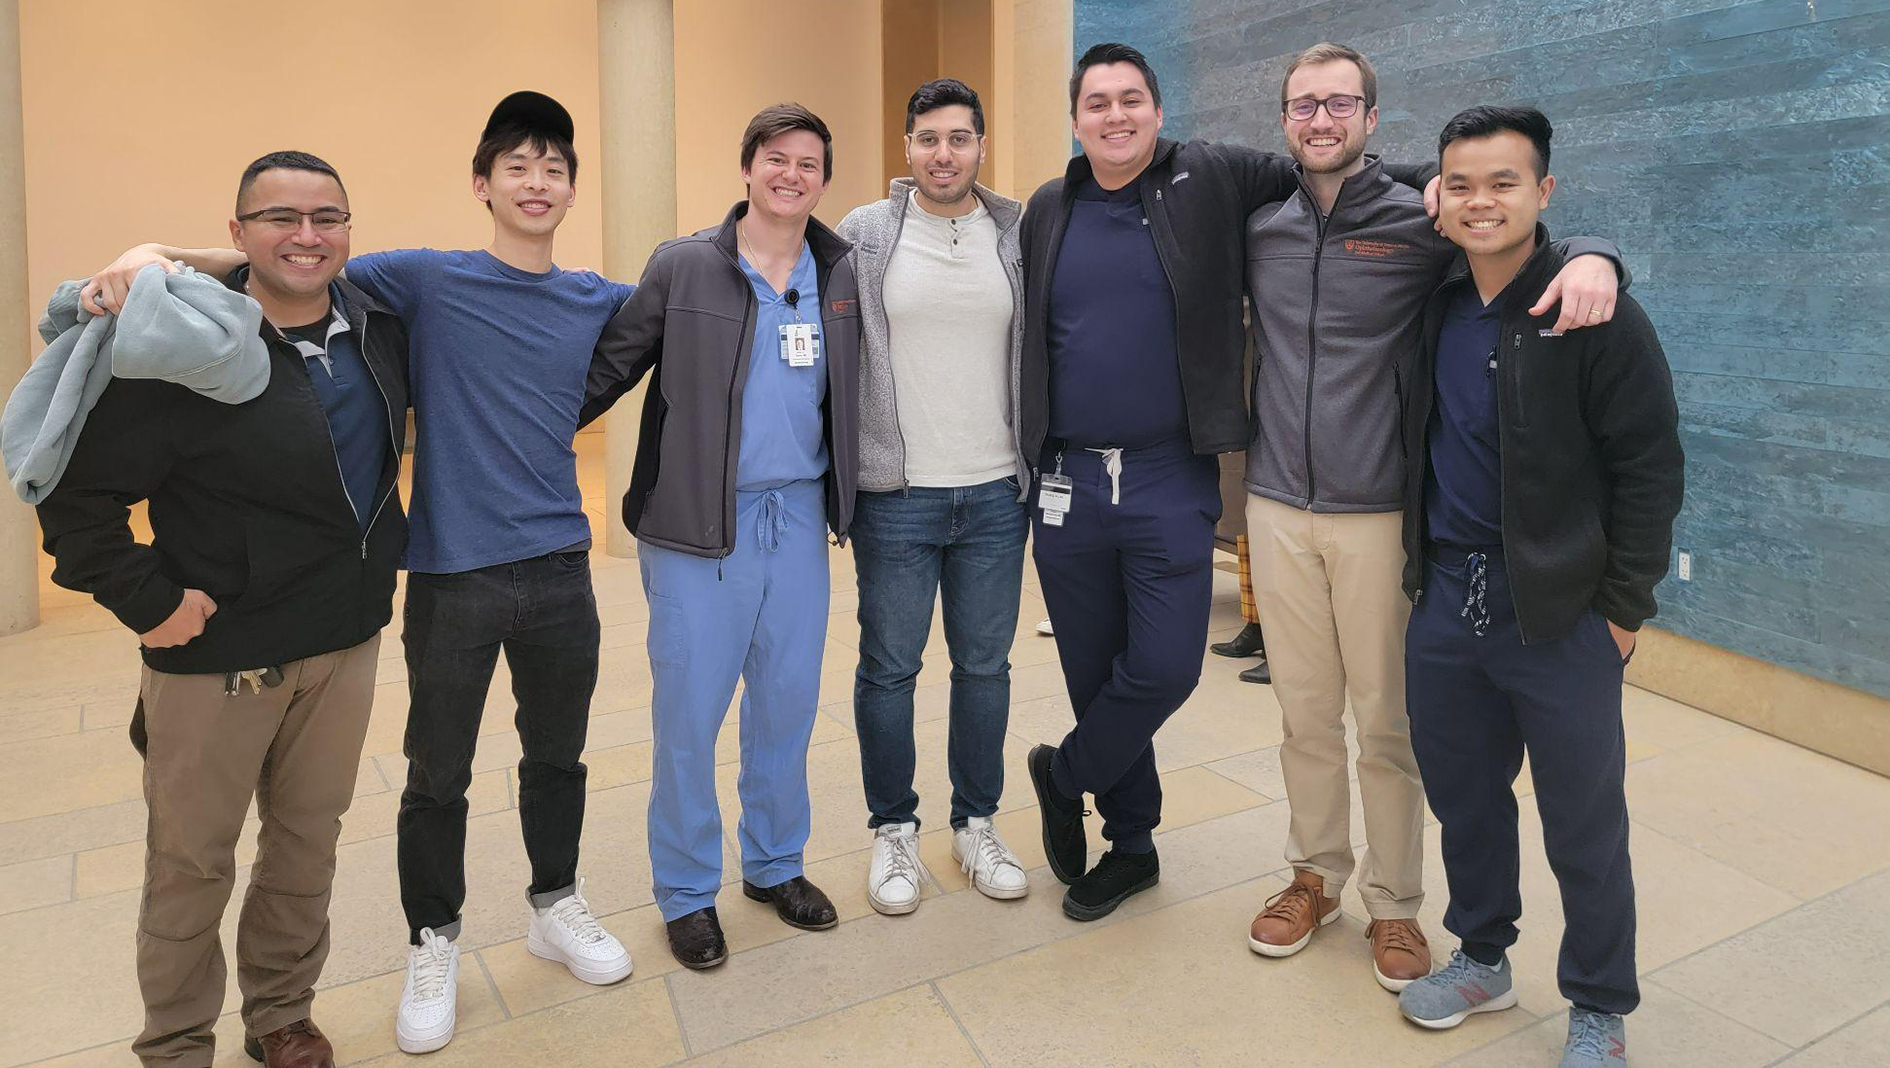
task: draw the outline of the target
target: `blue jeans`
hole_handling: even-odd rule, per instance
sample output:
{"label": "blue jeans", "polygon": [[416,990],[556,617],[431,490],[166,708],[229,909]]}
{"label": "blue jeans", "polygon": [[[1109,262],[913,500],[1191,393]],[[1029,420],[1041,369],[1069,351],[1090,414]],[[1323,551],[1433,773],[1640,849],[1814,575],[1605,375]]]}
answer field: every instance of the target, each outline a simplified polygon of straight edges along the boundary
{"label": "blue jeans", "polygon": [[949,706],[948,770],[953,788],[950,823],[961,828],[969,817],[995,814],[1003,787],[1003,749],[1008,720],[1010,684],[1008,655],[1016,627],[1028,520],[1014,480],[1002,479],[976,486],[859,494],[851,527],[859,592],[860,658],[855,687],[855,713],[870,826],[916,821],[913,695],[932,621],[935,592],[942,591],[944,629],[952,666]]}

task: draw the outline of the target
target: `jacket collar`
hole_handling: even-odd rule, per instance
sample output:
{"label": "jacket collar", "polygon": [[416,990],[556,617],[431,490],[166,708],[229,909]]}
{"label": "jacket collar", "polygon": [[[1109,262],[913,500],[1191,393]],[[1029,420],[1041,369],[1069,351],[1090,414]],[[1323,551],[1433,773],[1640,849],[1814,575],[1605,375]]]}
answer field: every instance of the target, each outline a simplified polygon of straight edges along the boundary
{"label": "jacket collar", "polygon": [[[391,311],[350,282],[342,275],[338,275],[331,283],[331,297],[338,293],[344,316],[352,329],[358,334],[364,329],[366,317],[369,313],[392,315]],[[238,292],[247,293],[247,282],[251,267],[246,263],[239,266],[223,278],[226,287]]]}
{"label": "jacket collar", "polygon": [[[1093,178],[1093,169],[1086,155],[1079,152],[1070,161],[1066,169],[1064,195],[1065,199],[1073,197],[1075,188],[1084,180]],[[1178,143],[1171,139],[1158,137],[1155,151],[1150,161],[1134,180],[1138,184],[1145,180],[1150,173],[1167,163],[1178,148]]]}
{"label": "jacket collar", "polygon": [[[805,238],[816,262],[822,269],[829,269],[851,251],[852,245],[817,219],[810,216],[807,223]],[[748,213],[749,203],[745,199],[733,205],[710,240],[733,261],[737,260],[739,253],[736,223]]]}
{"label": "jacket collar", "polygon": [[[1364,167],[1357,173],[1345,178],[1330,214],[1337,216],[1344,210],[1380,197],[1395,183],[1384,173],[1380,157],[1368,154],[1364,157]],[[1302,165],[1296,163],[1293,168],[1300,187],[1310,203],[1317,207],[1318,200]]]}
{"label": "jacket collar", "polygon": [[[974,181],[973,192],[982,202],[1001,232],[1010,228],[1021,217],[1022,207],[1020,202],[1003,196],[983,185]],[[897,216],[902,217],[909,197],[916,187],[916,181],[910,177],[897,177],[890,181],[888,199]]]}
{"label": "jacket collar", "polygon": [[[1565,265],[1565,257],[1553,246],[1547,227],[1539,221],[1535,230],[1536,247],[1515,276],[1498,296],[1496,301],[1506,301],[1515,293],[1540,293],[1557,272]],[[1455,257],[1440,288],[1451,288],[1470,280],[1470,269],[1466,255],[1460,250]],[[1533,302],[1524,302],[1521,306],[1526,308]]]}

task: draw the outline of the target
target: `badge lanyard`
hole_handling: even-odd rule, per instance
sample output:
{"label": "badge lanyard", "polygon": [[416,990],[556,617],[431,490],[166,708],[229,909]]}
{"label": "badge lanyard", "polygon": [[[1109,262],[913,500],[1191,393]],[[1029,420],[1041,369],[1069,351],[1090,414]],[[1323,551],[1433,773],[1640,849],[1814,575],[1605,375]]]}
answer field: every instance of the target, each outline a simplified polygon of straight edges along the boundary
{"label": "badge lanyard", "polygon": [[1040,476],[1039,504],[1043,512],[1043,522],[1046,526],[1061,527],[1071,507],[1073,498],[1073,480],[1063,474],[1063,454],[1060,450],[1056,455],[1054,472]]}

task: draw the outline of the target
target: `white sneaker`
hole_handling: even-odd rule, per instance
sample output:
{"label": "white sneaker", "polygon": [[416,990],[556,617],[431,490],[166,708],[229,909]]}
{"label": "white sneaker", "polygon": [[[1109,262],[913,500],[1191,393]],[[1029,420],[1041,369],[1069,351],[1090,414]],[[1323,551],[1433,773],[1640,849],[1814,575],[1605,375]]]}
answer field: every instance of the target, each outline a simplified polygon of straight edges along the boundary
{"label": "white sneaker", "polygon": [[456,982],[459,951],[455,942],[437,935],[429,928],[420,931],[421,944],[410,949],[404,985],[397,1011],[397,1046],[404,1052],[418,1054],[440,1049],[452,1039],[456,1021]]}
{"label": "white sneaker", "polygon": [[870,905],[881,914],[898,915],[913,912],[920,903],[922,881],[928,874],[918,854],[917,824],[913,822],[884,824],[876,829],[872,858],[867,878],[867,892]]}
{"label": "white sneaker", "polygon": [[528,949],[534,956],[564,964],[576,978],[593,985],[607,985],[620,981],[634,969],[631,956],[618,939],[604,930],[592,914],[582,894],[584,879],[580,877],[574,892],[543,909],[533,908],[528,937]]}
{"label": "white sneaker", "polygon": [[1054,631],[1052,621],[1047,618],[1042,620],[1036,625],[1035,629],[1038,634],[1044,636],[1054,636]]}
{"label": "white sneaker", "polygon": [[999,899],[1013,899],[1025,896],[1029,888],[1027,877],[1018,859],[1004,844],[989,818],[969,817],[965,827],[954,832],[952,853],[979,892],[988,897]]}

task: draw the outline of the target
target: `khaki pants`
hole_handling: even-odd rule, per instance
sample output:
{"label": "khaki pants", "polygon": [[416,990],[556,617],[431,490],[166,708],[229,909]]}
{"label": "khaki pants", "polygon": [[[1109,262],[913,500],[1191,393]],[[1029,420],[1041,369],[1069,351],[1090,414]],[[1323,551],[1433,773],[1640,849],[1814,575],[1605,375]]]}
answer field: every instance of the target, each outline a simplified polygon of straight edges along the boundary
{"label": "khaki pants", "polygon": [[1291,812],[1286,858],[1293,867],[1320,875],[1335,897],[1354,871],[1344,714],[1349,693],[1360,750],[1357,767],[1367,846],[1359,871],[1360,891],[1370,916],[1377,919],[1414,918],[1422,903],[1422,828],[1424,798],[1406,717],[1403,646],[1411,606],[1401,591],[1403,560],[1401,513],[1316,513],[1249,495],[1247,513],[1254,577],[1275,692],[1284,714],[1280,759]]}
{"label": "khaki pants", "polygon": [[235,878],[235,850],[252,794],[261,820],[257,854],[237,930],[238,983],[247,1033],[256,1037],[307,1017],[329,944],[328,909],[341,816],[351,802],[372,701],[379,636],[355,647],[284,664],[282,684],[255,693],[246,684],[234,698],[224,694],[224,675],[172,674],[145,669],[132,734],[144,757],[144,786],[149,812],[145,877],[137,938],[137,971],[146,1011],[145,1028],[132,1047],[145,1066],[209,1066],[214,1052],[213,1026],[224,1001],[227,974],[219,929]]}

